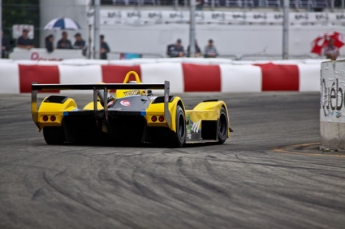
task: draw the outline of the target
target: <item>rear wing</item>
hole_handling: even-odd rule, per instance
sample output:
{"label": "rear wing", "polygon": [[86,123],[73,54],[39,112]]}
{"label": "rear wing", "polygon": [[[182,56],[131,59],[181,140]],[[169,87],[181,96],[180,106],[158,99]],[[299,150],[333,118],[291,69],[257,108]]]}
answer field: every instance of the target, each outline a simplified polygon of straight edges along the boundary
{"label": "rear wing", "polygon": [[[107,104],[107,94],[109,89],[122,89],[126,90],[135,89],[164,89],[164,112],[165,118],[170,128],[171,128],[171,117],[168,106],[169,101],[170,85],[170,81],[165,81],[164,84],[141,84],[143,83],[137,84],[120,83],[112,84],[39,84],[33,83],[31,87],[32,88],[31,97],[31,104],[32,116],[33,120],[38,127],[38,117],[37,98],[38,90],[93,90],[94,111],[97,111],[97,90],[104,90],[104,98],[103,104]],[[104,110],[106,119],[108,118],[108,113],[107,106],[104,106]]]}

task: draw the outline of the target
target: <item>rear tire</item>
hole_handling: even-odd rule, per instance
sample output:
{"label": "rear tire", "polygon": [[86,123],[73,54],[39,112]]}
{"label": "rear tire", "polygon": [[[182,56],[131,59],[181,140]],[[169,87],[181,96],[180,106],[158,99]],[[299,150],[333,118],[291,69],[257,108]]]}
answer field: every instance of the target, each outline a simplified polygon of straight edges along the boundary
{"label": "rear tire", "polygon": [[220,111],[220,115],[218,127],[218,144],[222,144],[226,141],[228,132],[228,126],[229,126],[228,122],[228,118],[226,110],[225,110],[223,106]]}
{"label": "rear tire", "polygon": [[176,111],[176,133],[173,133],[173,139],[172,146],[175,147],[181,147],[185,144],[186,136],[186,127],[185,114],[182,108],[178,104]]}
{"label": "rear tire", "polygon": [[65,137],[63,127],[44,127],[43,130],[43,135],[45,140],[47,144],[52,145],[60,145],[64,143],[65,141]]}

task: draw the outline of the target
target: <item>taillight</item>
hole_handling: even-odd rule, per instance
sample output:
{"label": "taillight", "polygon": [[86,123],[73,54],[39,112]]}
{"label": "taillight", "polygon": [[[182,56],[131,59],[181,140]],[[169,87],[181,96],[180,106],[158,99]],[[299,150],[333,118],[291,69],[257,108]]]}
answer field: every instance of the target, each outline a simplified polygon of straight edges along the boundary
{"label": "taillight", "polygon": [[160,116],[159,119],[160,122],[163,122],[164,121],[164,117],[162,116]]}
{"label": "taillight", "polygon": [[156,122],[157,121],[157,117],[156,116],[152,116],[151,119],[151,121]]}
{"label": "taillight", "polygon": [[50,118],[51,121],[55,121],[56,119],[56,118],[53,114]]}
{"label": "taillight", "polygon": [[43,117],[43,121],[48,121],[48,116],[44,115]]}

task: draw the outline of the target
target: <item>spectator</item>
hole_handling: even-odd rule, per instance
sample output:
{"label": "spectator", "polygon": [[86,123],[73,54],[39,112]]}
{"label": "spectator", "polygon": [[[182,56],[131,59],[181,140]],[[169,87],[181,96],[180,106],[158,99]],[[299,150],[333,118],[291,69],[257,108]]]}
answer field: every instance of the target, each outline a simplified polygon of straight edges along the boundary
{"label": "spectator", "polygon": [[73,48],[70,40],[66,39],[68,38],[68,36],[67,32],[63,31],[62,34],[62,38],[58,41],[57,45],[57,49],[71,49]]}
{"label": "spectator", "polygon": [[80,33],[76,33],[74,36],[76,40],[75,40],[74,44],[74,48],[77,49],[83,49],[85,46],[85,42],[82,38]]}
{"label": "spectator", "polygon": [[18,48],[29,49],[33,48],[33,43],[32,38],[31,40],[28,36],[29,31],[27,29],[23,29],[22,33],[22,37],[21,35],[17,40],[17,46]]}
{"label": "spectator", "polygon": [[110,51],[110,49],[108,45],[104,40],[104,35],[100,35],[100,59],[107,59],[107,53],[111,52]]}
{"label": "spectator", "polygon": [[336,60],[339,55],[339,50],[334,44],[334,39],[332,38],[330,38],[327,45],[325,46],[323,52],[324,50],[324,56],[325,54],[326,58],[333,60]]}
{"label": "spectator", "polygon": [[54,47],[53,42],[54,42],[54,38],[52,34],[48,35],[45,39],[45,46],[47,50],[48,53],[50,53],[54,51]]}
{"label": "spectator", "polygon": [[202,10],[205,3],[205,1],[203,0],[196,0],[196,10]]}
{"label": "spectator", "polygon": [[208,44],[205,48],[205,50],[204,57],[207,58],[214,58],[218,56],[218,54],[217,50],[213,44],[213,40],[211,38],[208,42]]}
{"label": "spectator", "polygon": [[[197,43],[197,40],[195,40],[195,57],[200,57],[202,55],[201,50]],[[190,44],[187,49],[187,56],[190,57]]]}
{"label": "spectator", "polygon": [[10,43],[8,39],[9,38],[4,37],[4,34],[2,30],[2,53],[1,58],[6,58],[11,48]]}
{"label": "spectator", "polygon": [[185,54],[183,46],[181,44],[181,39],[178,39],[176,43],[177,44],[168,45],[167,50],[167,54],[168,56],[173,58],[176,57],[183,57]]}

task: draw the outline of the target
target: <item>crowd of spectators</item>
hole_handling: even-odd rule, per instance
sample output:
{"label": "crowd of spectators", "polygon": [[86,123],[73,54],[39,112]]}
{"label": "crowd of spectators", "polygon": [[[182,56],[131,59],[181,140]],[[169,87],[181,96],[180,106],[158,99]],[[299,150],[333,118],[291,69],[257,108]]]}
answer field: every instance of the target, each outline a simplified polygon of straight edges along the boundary
{"label": "crowd of spectators", "polygon": [[[175,44],[172,44],[168,45],[167,50],[167,55],[172,58],[181,57],[190,57],[190,44],[188,47],[186,53],[184,50],[181,39],[178,39]],[[211,38],[208,42],[208,45],[205,46],[203,54],[198,44],[197,40],[195,40],[195,53],[194,57],[200,57],[202,56],[206,58],[215,58],[218,56],[218,52],[216,48],[213,43],[213,41]]]}
{"label": "crowd of spectators", "polygon": [[[78,49],[82,50],[82,54],[86,56],[87,50],[87,46],[85,41],[80,33],[77,33],[74,35],[75,39],[74,45],[68,38],[68,33],[64,31],[62,33],[62,37],[57,43],[56,49]],[[212,39],[209,39],[207,44],[202,52],[198,44],[197,40],[195,40],[195,53],[194,57],[216,58],[219,54],[216,48]],[[172,58],[183,57],[190,57],[190,45],[185,52],[185,50],[182,44],[182,40],[178,38],[175,44],[171,44],[167,46],[167,55]],[[33,40],[29,38],[28,33],[30,32],[26,29],[23,29],[22,34],[16,41],[16,47],[29,50],[34,47]],[[330,38],[327,45],[323,49],[322,55],[329,59],[334,60],[338,58],[339,54],[339,49],[334,44],[334,39]],[[2,52],[1,58],[7,58],[10,51],[11,51],[11,47],[9,39],[5,37],[3,31],[1,31],[2,35],[2,44],[1,48]],[[100,35],[100,59],[107,59],[107,55],[110,51],[108,44],[104,40],[104,35]],[[51,34],[45,38],[45,47],[48,53],[52,53],[55,49],[54,44],[54,36]]]}
{"label": "crowd of spectators", "polygon": [[[82,53],[85,57],[87,53],[87,46],[85,41],[80,33],[76,33],[74,36],[75,40],[73,44],[68,38],[68,33],[63,30],[62,37],[58,41],[55,49],[54,42],[54,38],[53,33],[45,37],[45,47],[48,53],[52,53],[56,49],[77,49],[82,50]],[[26,28],[22,30],[22,35],[17,39],[15,43],[15,47],[29,50],[34,47],[33,40],[28,37],[29,32]],[[8,55],[12,48],[9,39],[5,36],[2,30],[2,52],[1,58],[8,58]],[[100,59],[107,59],[107,55],[110,51],[109,45],[104,41],[104,35],[100,35]]]}

